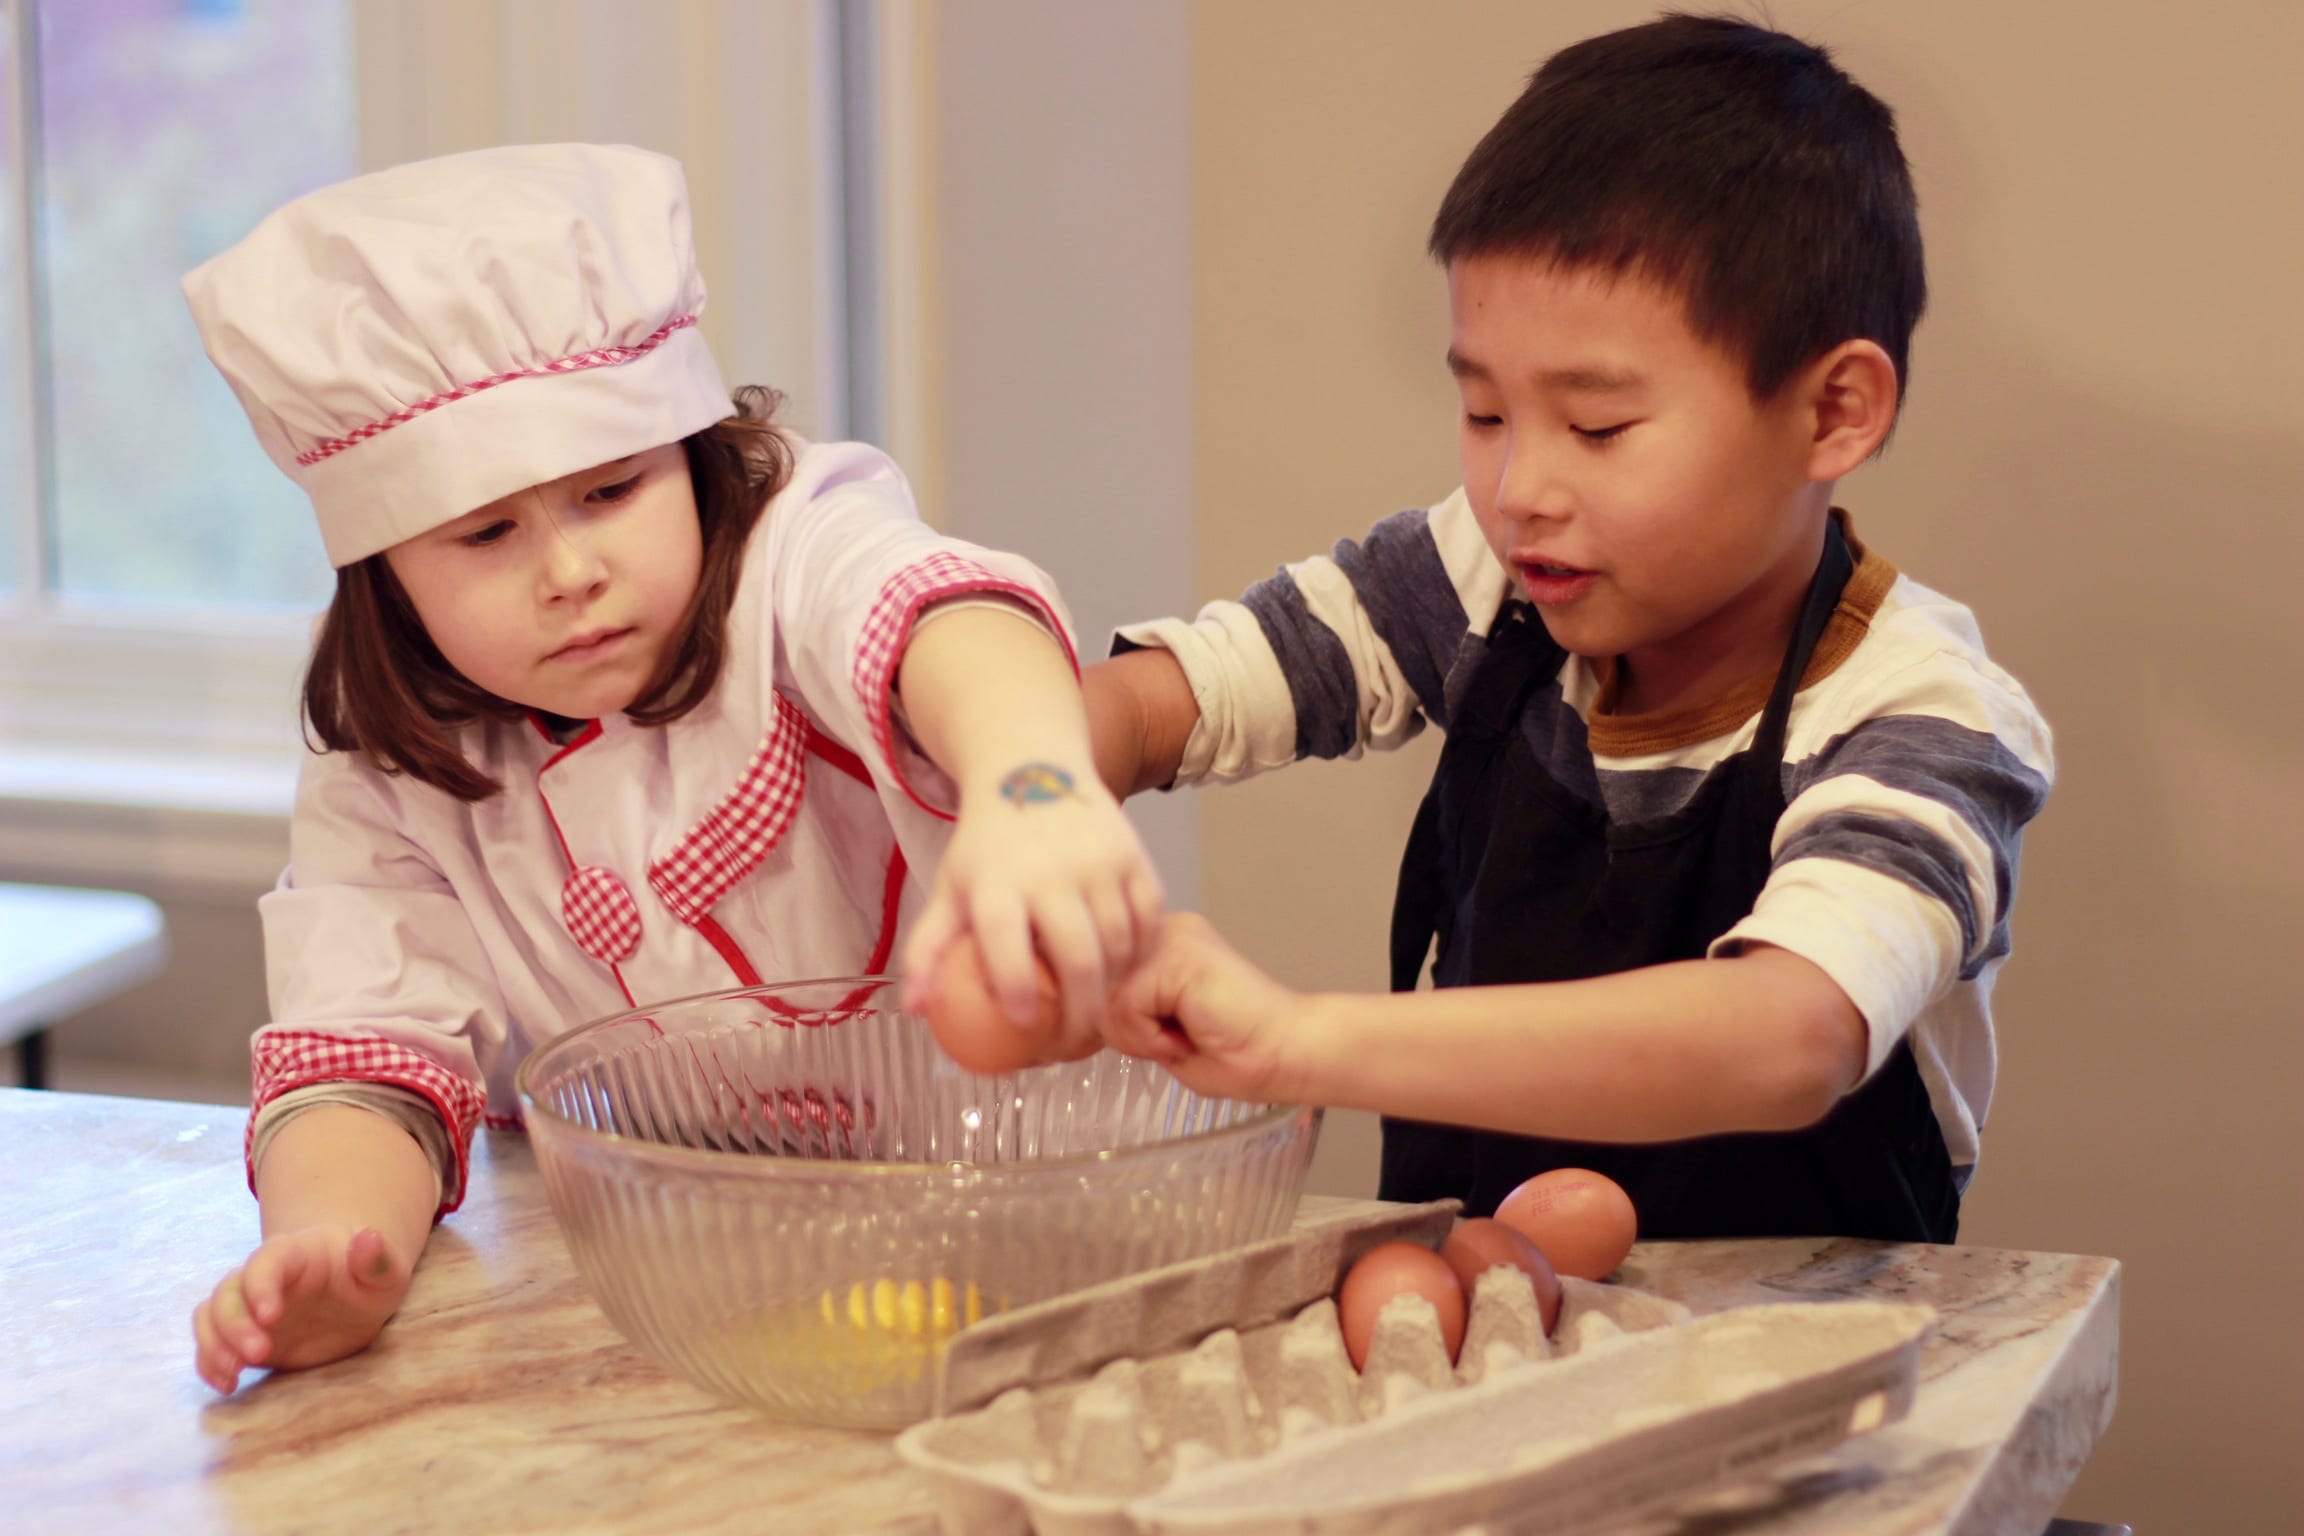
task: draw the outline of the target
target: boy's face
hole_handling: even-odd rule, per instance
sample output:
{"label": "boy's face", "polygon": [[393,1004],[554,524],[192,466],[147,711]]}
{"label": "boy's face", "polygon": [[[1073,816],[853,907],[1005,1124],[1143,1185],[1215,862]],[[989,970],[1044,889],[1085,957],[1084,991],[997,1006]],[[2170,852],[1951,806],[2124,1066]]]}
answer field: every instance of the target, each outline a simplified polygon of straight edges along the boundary
{"label": "boy's face", "polygon": [[1461,390],[1460,449],[1465,489],[1490,546],[1561,645],[1583,657],[1621,657],[1626,711],[1705,702],[1756,672],[1775,668],[1814,564],[1830,487],[1807,479],[1816,421],[1797,377],[1767,403],[1751,399],[1741,361],[1692,332],[1678,296],[1640,276],[1561,268],[1523,255],[1459,258],[1448,270],[1453,322],[1450,361]]}
{"label": "boy's face", "polygon": [[615,714],[635,702],[675,643],[701,573],[701,532],[685,451],[675,442],[516,493],[391,548],[385,556],[442,656],[470,682],[510,702],[566,717],[589,719]]}

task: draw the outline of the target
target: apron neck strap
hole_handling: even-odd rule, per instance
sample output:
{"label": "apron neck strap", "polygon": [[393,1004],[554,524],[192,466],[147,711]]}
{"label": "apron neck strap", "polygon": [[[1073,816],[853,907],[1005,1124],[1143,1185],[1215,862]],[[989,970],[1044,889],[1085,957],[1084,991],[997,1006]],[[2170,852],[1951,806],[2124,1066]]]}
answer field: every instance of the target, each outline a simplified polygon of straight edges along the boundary
{"label": "apron neck strap", "polygon": [[1855,566],[1836,517],[1827,516],[1823,549],[1754,742],[1754,760],[1778,765],[1782,761],[1791,707],[1816,646],[1835,609]]}
{"label": "apron neck strap", "polygon": [[1448,733],[1453,737],[1466,728],[1502,737],[1517,720],[1530,693],[1557,676],[1567,653],[1551,636],[1534,610],[1521,603],[1507,602],[1487,636],[1487,649],[1453,712]]}

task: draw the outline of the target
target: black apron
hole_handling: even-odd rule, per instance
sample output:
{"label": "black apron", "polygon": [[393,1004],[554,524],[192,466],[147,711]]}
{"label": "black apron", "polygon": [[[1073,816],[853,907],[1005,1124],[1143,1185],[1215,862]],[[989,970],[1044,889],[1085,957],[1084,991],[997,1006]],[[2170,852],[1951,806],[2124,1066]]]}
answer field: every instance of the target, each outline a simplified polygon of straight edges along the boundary
{"label": "black apron", "polygon": [[[1752,747],[1716,766],[1683,809],[1660,819],[1621,826],[1542,767],[1519,724],[1528,701],[1557,677],[1566,654],[1524,604],[1508,604],[1466,689],[1404,856],[1391,936],[1393,990],[1413,990],[1435,935],[1434,985],[1443,987],[1569,980],[1695,957],[1752,910],[1771,868],[1770,839],[1785,808],[1782,772],[1787,721],[1800,679],[1853,567],[1835,519]],[[1836,1235],[1952,1243],[1960,1201],[1940,1129],[1908,1043],[1901,1040],[1883,1068],[1815,1125],[1797,1132],[1740,1133],[1653,1144],[1578,1143],[1386,1118],[1379,1196],[1401,1201],[1459,1198],[1468,1214],[1488,1214],[1521,1181],[1555,1167],[1587,1167],[1618,1181],[1634,1200],[1642,1238]]]}

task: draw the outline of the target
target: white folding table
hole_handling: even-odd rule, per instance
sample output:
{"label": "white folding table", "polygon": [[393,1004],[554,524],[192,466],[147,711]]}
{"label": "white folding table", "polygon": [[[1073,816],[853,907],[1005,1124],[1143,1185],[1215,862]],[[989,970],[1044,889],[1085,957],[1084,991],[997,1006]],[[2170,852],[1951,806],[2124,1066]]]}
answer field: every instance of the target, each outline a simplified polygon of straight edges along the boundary
{"label": "white folding table", "polygon": [[0,884],[0,1045],[16,1045],[23,1087],[45,1087],[47,1028],[62,1019],[157,975],[166,960],[165,922],[158,906],[147,898],[125,892],[34,885]]}

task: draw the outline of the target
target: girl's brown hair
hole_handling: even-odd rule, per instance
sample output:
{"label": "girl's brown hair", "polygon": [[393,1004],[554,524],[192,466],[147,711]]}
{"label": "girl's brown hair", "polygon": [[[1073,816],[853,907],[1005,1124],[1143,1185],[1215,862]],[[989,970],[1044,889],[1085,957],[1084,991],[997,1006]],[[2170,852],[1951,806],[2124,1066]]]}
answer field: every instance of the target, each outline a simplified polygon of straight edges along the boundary
{"label": "girl's brown hair", "polygon": [[[525,708],[476,687],[450,666],[430,638],[381,552],[339,570],[336,593],[323,620],[305,677],[303,703],[310,738],[329,751],[363,753],[387,774],[405,774],[468,803],[489,797],[502,787],[463,755],[451,732],[479,718],[517,719]],[[783,397],[759,386],[745,386],[734,395],[734,414],[683,440],[703,538],[699,580],[679,634],[658,674],[625,712],[636,724],[659,725],[682,717],[710,695],[726,658],[726,618],[737,588],[745,546],[765,505],[787,482],[793,469],[793,447],[772,419]]]}

